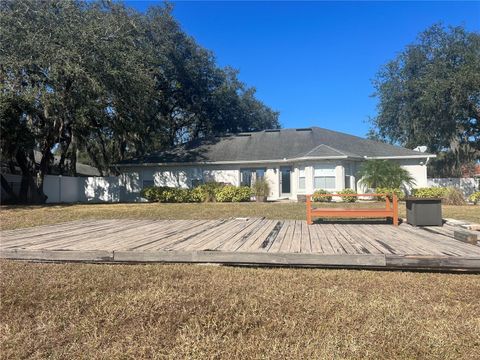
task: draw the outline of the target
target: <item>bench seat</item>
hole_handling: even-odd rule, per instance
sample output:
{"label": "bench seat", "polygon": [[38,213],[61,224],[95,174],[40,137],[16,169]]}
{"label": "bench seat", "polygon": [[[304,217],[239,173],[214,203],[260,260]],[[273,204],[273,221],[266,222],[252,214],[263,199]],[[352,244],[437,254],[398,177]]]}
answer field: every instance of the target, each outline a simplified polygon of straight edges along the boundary
{"label": "bench seat", "polygon": [[327,217],[331,216],[332,217],[337,217],[343,215],[350,217],[393,217],[393,211],[387,211],[384,209],[361,209],[339,208],[327,209],[326,207],[321,209],[312,209],[311,214],[318,217],[324,216]]}
{"label": "bench seat", "polygon": [[[384,208],[320,208],[312,207],[311,195],[306,195],[307,217],[307,224],[313,224],[313,217],[322,218],[328,218],[332,217],[343,218],[392,218],[394,226],[398,226],[398,200],[395,194],[392,195],[392,201],[384,194],[367,194],[370,196],[377,196],[375,197],[384,196],[386,202]],[[365,194],[321,194],[320,196],[365,196]]]}

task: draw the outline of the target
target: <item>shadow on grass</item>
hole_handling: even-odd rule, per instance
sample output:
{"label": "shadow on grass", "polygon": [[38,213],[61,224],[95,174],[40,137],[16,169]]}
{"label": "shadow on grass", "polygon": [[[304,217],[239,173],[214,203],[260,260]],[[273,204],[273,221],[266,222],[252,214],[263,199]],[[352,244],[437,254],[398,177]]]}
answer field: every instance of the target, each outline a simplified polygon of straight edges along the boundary
{"label": "shadow on grass", "polygon": [[150,204],[147,202],[113,202],[115,203],[109,202],[77,202],[75,203],[59,203],[37,204],[0,204],[0,210],[22,210],[35,209],[46,208],[63,207],[67,208],[80,205],[85,206],[93,206],[93,205],[97,206],[108,205],[108,206],[115,205],[125,205],[130,204],[134,205],[145,204]]}

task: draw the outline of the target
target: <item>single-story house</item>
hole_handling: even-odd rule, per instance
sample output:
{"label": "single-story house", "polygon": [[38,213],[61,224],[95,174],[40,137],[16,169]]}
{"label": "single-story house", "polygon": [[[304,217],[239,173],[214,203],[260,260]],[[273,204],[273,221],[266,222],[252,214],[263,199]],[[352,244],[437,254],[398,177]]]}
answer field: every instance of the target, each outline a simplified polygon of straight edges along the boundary
{"label": "single-story house", "polygon": [[434,155],[317,127],[306,128],[266,130],[257,132],[234,134],[216,138],[193,141],[166,151],[158,152],[120,162],[116,165],[122,175],[129,179],[130,189],[140,191],[142,187],[151,186],[192,187],[202,183],[211,181],[250,186],[258,178],[265,178],[270,184],[269,200],[286,199],[297,200],[297,195],[310,194],[316,189],[325,189],[333,192],[349,188],[362,192],[357,173],[362,163],[369,159],[386,159],[397,162],[404,168],[408,170],[416,182],[416,187],[427,187],[427,173],[426,164]]}

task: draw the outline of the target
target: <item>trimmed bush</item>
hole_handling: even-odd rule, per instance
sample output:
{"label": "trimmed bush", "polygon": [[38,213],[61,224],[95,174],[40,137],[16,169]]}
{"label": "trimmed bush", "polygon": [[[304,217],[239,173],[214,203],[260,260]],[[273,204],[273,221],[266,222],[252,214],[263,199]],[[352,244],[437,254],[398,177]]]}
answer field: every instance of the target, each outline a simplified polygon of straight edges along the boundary
{"label": "trimmed bush", "polygon": [[224,183],[214,182],[206,182],[206,183],[199,186],[194,189],[198,195],[198,196],[202,197],[200,201],[207,202],[215,202],[216,200],[215,196],[216,190],[220,188],[225,186],[225,184]]}
{"label": "trimmed bush", "polygon": [[478,191],[474,193],[469,196],[469,201],[473,202],[474,205],[475,203],[475,205],[480,202],[480,191]]}
{"label": "trimmed bush", "polygon": [[426,198],[443,198],[447,195],[448,189],[443,187],[426,187],[428,188],[423,188],[413,189],[413,194],[415,197]]}
{"label": "trimmed bush", "polygon": [[211,200],[208,200],[208,193],[200,186],[190,190],[189,202],[206,202]]}
{"label": "trimmed bush", "polygon": [[[380,187],[375,190],[375,193],[383,194],[387,194],[388,198],[393,201],[393,196],[391,195],[395,194],[399,200],[404,200],[405,196],[405,194],[402,189],[398,188],[386,188]],[[379,196],[378,198],[377,196],[377,200],[385,200],[385,196]]]}
{"label": "trimmed bush", "polygon": [[429,188],[424,188],[414,189],[413,194],[414,196],[422,198],[437,197],[442,199],[442,203],[449,205],[465,205],[465,199],[462,192],[457,188],[451,187],[445,188],[447,187],[431,187]]}
{"label": "trimmed bush", "polygon": [[[355,196],[342,196],[341,198],[343,202],[347,202],[352,203],[357,201],[359,199]],[[356,194],[356,192],[354,190],[350,189],[345,189],[343,190],[338,192],[338,194]]]}
{"label": "trimmed bush", "polygon": [[232,185],[228,185],[223,187],[217,188],[215,191],[215,195],[216,201],[221,202],[249,202],[252,195],[252,190],[250,187],[246,186],[237,187]]}
{"label": "trimmed bush", "polygon": [[329,192],[325,190],[321,189],[319,189],[314,192],[312,196],[312,201],[317,202],[331,202],[332,198],[332,196],[318,196],[321,194],[329,194]]}
{"label": "trimmed bush", "polygon": [[[237,187],[230,185],[225,186],[217,183],[217,185],[205,184],[192,189],[177,188],[169,187],[149,187],[142,190],[140,194],[150,202],[173,203],[180,203],[212,201],[227,202],[240,202],[249,201],[252,194],[252,191],[250,187]],[[212,191],[214,195],[212,196]]]}
{"label": "trimmed bush", "polygon": [[194,189],[175,188],[169,187],[149,187],[142,190],[141,195],[145,198],[150,202],[173,203],[196,202],[201,202],[203,198],[199,192]]}
{"label": "trimmed bush", "polygon": [[157,188],[155,187],[147,187],[141,190],[141,196],[146,199],[150,202],[154,202],[158,201],[157,198]]}

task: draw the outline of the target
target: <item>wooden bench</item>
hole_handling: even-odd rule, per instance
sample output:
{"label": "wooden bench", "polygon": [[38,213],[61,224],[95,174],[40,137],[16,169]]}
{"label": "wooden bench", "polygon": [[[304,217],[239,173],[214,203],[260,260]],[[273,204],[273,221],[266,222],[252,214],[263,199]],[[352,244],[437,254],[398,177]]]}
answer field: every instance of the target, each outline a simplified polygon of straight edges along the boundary
{"label": "wooden bench", "polygon": [[386,194],[319,194],[315,196],[341,197],[348,196],[358,196],[356,197],[364,196],[373,197],[385,196],[386,202],[385,208],[312,208],[312,195],[306,195],[307,219],[307,224],[313,224],[312,218],[316,217],[321,218],[392,218],[394,226],[398,226],[398,199],[396,195],[392,195],[392,202]]}

